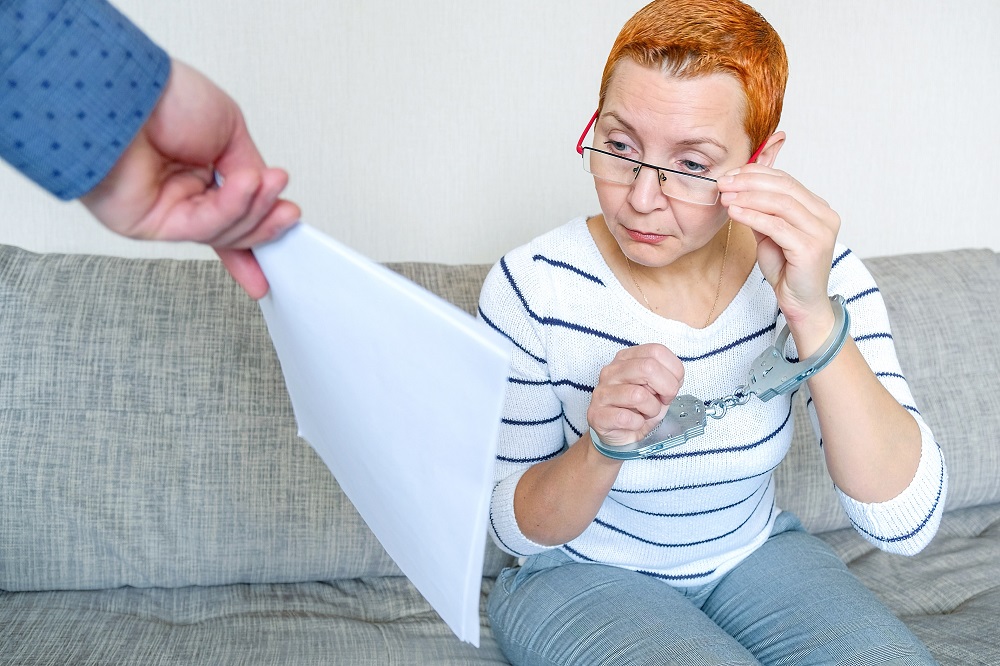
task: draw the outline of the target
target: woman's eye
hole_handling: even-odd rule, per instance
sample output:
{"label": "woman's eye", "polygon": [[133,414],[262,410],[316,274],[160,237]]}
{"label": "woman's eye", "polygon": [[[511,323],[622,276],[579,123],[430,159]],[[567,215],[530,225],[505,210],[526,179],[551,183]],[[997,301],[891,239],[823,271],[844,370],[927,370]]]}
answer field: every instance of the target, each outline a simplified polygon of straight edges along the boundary
{"label": "woman's eye", "polygon": [[680,165],[684,170],[692,173],[701,174],[708,171],[707,167],[691,160],[681,160]]}
{"label": "woman's eye", "polygon": [[608,147],[615,153],[624,154],[630,152],[630,146],[627,144],[622,142],[610,140],[604,143]]}

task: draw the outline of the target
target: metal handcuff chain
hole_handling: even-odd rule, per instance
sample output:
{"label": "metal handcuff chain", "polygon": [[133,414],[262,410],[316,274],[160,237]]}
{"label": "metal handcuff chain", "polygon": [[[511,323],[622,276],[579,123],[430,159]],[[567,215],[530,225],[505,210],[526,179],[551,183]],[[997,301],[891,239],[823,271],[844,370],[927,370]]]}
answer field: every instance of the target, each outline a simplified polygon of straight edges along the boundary
{"label": "metal handcuff chain", "polygon": [[850,326],[850,319],[843,296],[835,295],[830,298],[835,313],[835,322],[832,331],[822,346],[808,358],[794,362],[785,358],[784,351],[790,333],[787,323],[779,333],[774,344],[759,355],[751,365],[746,384],[740,386],[730,395],[707,402],[691,395],[678,395],[670,405],[663,419],[648,435],[634,443],[623,445],[609,445],[602,442],[591,427],[590,432],[594,447],[605,456],[620,460],[632,460],[648,457],[683,444],[704,433],[708,417],[718,420],[724,417],[730,409],[747,404],[753,395],[765,403],[778,395],[789,394],[815,374],[826,367],[837,356],[847,339]]}

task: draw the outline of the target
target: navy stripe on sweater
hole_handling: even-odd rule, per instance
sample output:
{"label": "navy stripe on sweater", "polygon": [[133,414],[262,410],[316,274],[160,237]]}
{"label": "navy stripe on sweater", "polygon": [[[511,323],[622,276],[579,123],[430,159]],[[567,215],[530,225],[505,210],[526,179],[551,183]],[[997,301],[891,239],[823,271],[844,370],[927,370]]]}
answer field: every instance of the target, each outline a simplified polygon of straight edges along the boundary
{"label": "navy stripe on sweater", "polygon": [[582,431],[575,426],[568,418],[564,412],[564,420],[578,438],[582,437],[583,435]]}
{"label": "navy stripe on sweater", "polygon": [[[714,568],[707,571],[698,573],[673,575],[659,573],[646,570],[636,570],[636,572],[645,575],[661,580],[668,581],[691,581],[711,576],[717,569]],[[567,544],[560,547],[566,551],[585,561],[594,562],[599,561],[585,555]],[[774,508],[772,503],[771,511],[768,517],[768,521],[770,521]]]}
{"label": "navy stripe on sweater", "polygon": [[513,277],[506,262],[505,258],[501,258],[500,263],[501,268],[515,294],[530,317],[540,324],[565,328],[611,341],[624,347],[634,347],[637,343],[593,328],[551,317],[541,317],[531,309],[527,301]]}
{"label": "navy stripe on sweater", "polygon": [[520,385],[531,386],[546,386],[552,383],[548,380],[527,380],[514,377],[508,377],[507,379],[508,383]]}
{"label": "navy stripe on sweater", "polygon": [[662,574],[645,570],[637,570],[638,573],[652,577],[660,580],[669,581],[691,581],[707,577],[715,573],[716,569],[712,569],[708,571],[695,574],[673,575]]}
{"label": "navy stripe on sweater", "polygon": [[502,417],[501,422],[506,425],[523,426],[535,426],[548,424],[560,419],[564,415],[561,413],[552,417],[536,420],[516,420]]}
{"label": "navy stripe on sweater", "polygon": [[[636,572],[645,575],[661,580],[668,581],[689,581],[707,577],[716,572],[714,568],[708,571],[692,574],[672,575],[664,574],[643,570],[636,570]],[[579,559],[589,562],[600,562],[597,560],[587,556],[567,544],[563,544],[560,548]]]}
{"label": "navy stripe on sweater", "polygon": [[851,250],[847,249],[842,254],[835,258],[831,265],[831,269],[836,268],[839,263],[844,259],[851,254]]}
{"label": "navy stripe on sweater", "polygon": [[560,449],[552,453],[537,457],[521,458],[516,458],[505,456],[496,455],[496,460],[503,462],[517,464],[532,464],[549,460],[556,457],[562,453],[563,448]]}
{"label": "navy stripe on sweater", "polygon": [[755,515],[765,495],[766,494],[762,494],[757,503],[746,518],[738,525],[731,530],[720,535],[699,540],[687,542],[657,542],[638,536],[598,518],[594,518],[594,523],[627,537],[648,545],[663,548],[681,548],[701,545],[726,538],[734,534],[747,524],[751,518]]}
{"label": "navy stripe on sweater", "polygon": [[518,342],[510,335],[497,326],[494,322],[487,317],[480,307],[478,310],[479,317],[489,326],[502,335],[518,348],[521,351],[537,362],[544,364],[547,364],[547,360],[542,357],[534,355]]}
{"label": "navy stripe on sweater", "polygon": [[861,342],[869,340],[885,339],[894,340],[891,334],[887,332],[879,332],[864,335],[854,338],[855,342]]}
{"label": "navy stripe on sweater", "polygon": [[880,290],[876,287],[872,287],[857,294],[851,297],[845,299],[845,305],[848,305],[854,302],[870,295],[880,293]]}
{"label": "navy stripe on sweater", "polygon": [[715,355],[729,351],[736,347],[758,338],[776,329],[776,322],[754,333],[747,335],[723,346],[700,355],[688,357],[682,356],[677,357],[683,362],[692,362],[706,359]]}
{"label": "navy stripe on sweater", "polygon": [[554,267],[566,269],[579,275],[601,286],[606,286],[601,279],[574,266],[563,261],[551,259],[540,254],[536,254],[531,258],[535,261],[542,261]]}
{"label": "navy stripe on sweater", "polygon": [[552,386],[569,386],[582,392],[587,393],[593,393],[596,387],[584,384],[581,384],[568,379],[552,381]]}
{"label": "navy stripe on sweater", "polygon": [[751,443],[743,445],[696,451],[683,451],[672,453],[659,454],[648,457],[645,459],[654,460],[678,459],[683,458],[746,451],[757,447],[769,441],[779,434],[791,422],[792,410],[792,404],[789,400],[789,408],[784,420],[780,426],[770,433],[761,439]]}
{"label": "navy stripe on sweater", "polygon": [[617,504],[627,510],[638,513],[654,517],[675,518],[684,518],[705,515],[727,510],[733,508],[751,500],[763,490],[765,493],[773,480],[773,476],[768,478],[766,483],[757,487],[751,494],[744,498],[735,502],[721,507],[694,512],[664,513],[651,512],[638,509],[629,506],[612,497],[608,497]]}
{"label": "navy stripe on sweater", "polygon": [[568,379],[556,380],[557,381],[547,380],[529,380],[513,377],[507,377],[508,383],[526,386],[569,386],[582,392],[587,393],[593,393],[596,387],[585,384],[581,384]]}
{"label": "navy stripe on sweater", "polygon": [[655,489],[639,490],[612,488],[612,492],[618,492],[624,494],[647,494],[714,487],[745,481],[763,476],[772,472],[778,466],[776,465],[771,468],[755,474],[740,478],[696,484],[659,488]]}
{"label": "navy stripe on sweater", "polygon": [[497,540],[510,552],[514,554],[519,557],[523,557],[525,555],[511,548],[501,537],[495,525],[493,518],[493,514],[492,509],[489,513],[490,526]]}
{"label": "navy stripe on sweater", "polygon": [[901,380],[906,381],[904,376],[902,374],[894,372],[876,372],[874,376],[881,378],[896,378]]}

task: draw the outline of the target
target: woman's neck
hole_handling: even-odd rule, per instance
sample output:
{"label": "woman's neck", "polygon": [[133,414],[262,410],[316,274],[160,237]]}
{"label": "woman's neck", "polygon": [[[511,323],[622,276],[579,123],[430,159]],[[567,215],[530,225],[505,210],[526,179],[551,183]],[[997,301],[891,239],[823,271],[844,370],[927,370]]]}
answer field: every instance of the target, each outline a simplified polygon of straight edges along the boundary
{"label": "woman's neck", "polygon": [[608,229],[602,215],[588,220],[588,227],[606,262],[626,290],[640,303],[660,316],[685,323],[694,328],[703,328],[716,319],[736,296],[755,264],[756,244],[751,231],[742,225],[727,222],[705,246],[682,256],[663,266],[645,266],[629,259]]}

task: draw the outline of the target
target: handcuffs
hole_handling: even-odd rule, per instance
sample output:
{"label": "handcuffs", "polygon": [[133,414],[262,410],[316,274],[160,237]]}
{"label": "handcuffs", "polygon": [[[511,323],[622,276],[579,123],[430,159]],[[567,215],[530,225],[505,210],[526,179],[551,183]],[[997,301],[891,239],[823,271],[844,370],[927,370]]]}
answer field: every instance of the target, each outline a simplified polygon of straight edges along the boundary
{"label": "handcuffs", "polygon": [[835,322],[832,331],[822,346],[808,358],[795,362],[786,359],[783,351],[790,332],[786,323],[778,335],[774,344],[759,355],[751,365],[746,384],[739,387],[730,395],[707,402],[688,394],[677,396],[671,404],[661,422],[645,437],[633,443],[619,446],[605,444],[591,427],[590,432],[594,447],[605,456],[619,460],[634,460],[648,457],[683,444],[704,433],[708,418],[721,419],[731,407],[745,405],[753,395],[765,403],[776,396],[791,393],[810,377],[827,366],[841,350],[848,336],[850,320],[842,295],[835,295],[830,298],[835,313]]}

